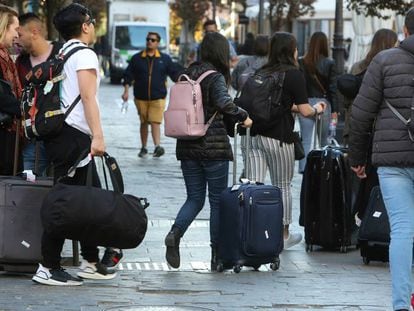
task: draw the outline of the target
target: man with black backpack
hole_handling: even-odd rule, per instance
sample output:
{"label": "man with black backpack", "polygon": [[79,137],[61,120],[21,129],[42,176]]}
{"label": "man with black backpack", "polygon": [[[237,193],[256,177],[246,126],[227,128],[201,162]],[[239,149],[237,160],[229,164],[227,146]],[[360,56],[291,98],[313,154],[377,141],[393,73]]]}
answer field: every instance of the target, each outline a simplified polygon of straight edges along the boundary
{"label": "man with black backpack", "polygon": [[[27,13],[19,16],[19,23],[20,25],[18,30],[19,36],[18,44],[22,47],[23,51],[19,55],[16,60],[16,65],[19,77],[23,87],[26,85],[27,81],[25,78],[29,71],[35,66],[45,61],[54,57],[59,51],[62,46],[62,44],[58,42],[51,42],[46,40],[46,30],[40,18],[35,13]],[[24,170],[30,170],[34,171],[37,169],[36,173],[39,175],[44,175],[49,164],[47,158],[43,142],[34,139],[26,142],[23,151]],[[36,152],[37,153],[38,168],[35,167]]]}
{"label": "man with black backpack", "polygon": [[[65,113],[69,108],[73,108],[66,116],[62,129],[44,139],[47,154],[54,166],[54,174],[55,182],[62,177],[59,182],[75,185],[85,185],[88,168],[92,164],[93,177],[92,186],[101,187],[93,161],[87,162],[85,166],[77,168],[73,177],[67,176],[67,172],[85,150],[89,150],[92,156],[104,155],[105,145],[101,124],[97,94],[99,84],[100,72],[98,59],[94,51],[88,48],[88,44],[93,44],[95,37],[95,21],[87,8],[79,4],[73,3],[59,11],[54,18],[54,23],[62,38],[66,40],[60,53],[65,54],[75,50],[63,65],[64,78],[61,84],[61,110]],[[116,272],[107,268],[99,260],[99,251],[96,245],[90,245],[80,240],[83,259],[78,275],[80,278],[72,276],[63,269],[60,264],[62,250],[64,239],[50,235],[45,231],[42,237],[42,250],[43,260],[33,278],[35,282],[48,285],[68,286],[82,285],[82,279],[111,279],[116,276]],[[44,92],[50,91],[46,83]],[[80,101],[76,100],[80,94]]]}

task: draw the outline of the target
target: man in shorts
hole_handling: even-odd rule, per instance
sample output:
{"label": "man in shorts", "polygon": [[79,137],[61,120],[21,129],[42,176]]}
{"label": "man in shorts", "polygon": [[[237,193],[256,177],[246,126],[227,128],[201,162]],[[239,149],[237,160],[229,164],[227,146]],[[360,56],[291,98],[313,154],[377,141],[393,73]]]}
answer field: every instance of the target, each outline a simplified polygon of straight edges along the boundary
{"label": "man in shorts", "polygon": [[151,131],[154,147],[153,157],[160,157],[165,153],[164,148],[160,146],[160,128],[163,118],[163,114],[165,107],[165,99],[167,94],[166,81],[168,75],[172,80],[176,81],[181,68],[178,64],[174,63],[168,54],[161,53],[158,49],[161,39],[160,35],[155,32],[148,32],[146,39],[146,49],[136,54],[132,57],[124,74],[124,91],[122,95],[122,100],[127,101],[129,96],[129,86],[134,84],[134,91],[135,103],[140,119],[140,133],[142,145],[138,157],[145,157],[148,153],[147,145],[148,135],[148,126],[151,125]]}

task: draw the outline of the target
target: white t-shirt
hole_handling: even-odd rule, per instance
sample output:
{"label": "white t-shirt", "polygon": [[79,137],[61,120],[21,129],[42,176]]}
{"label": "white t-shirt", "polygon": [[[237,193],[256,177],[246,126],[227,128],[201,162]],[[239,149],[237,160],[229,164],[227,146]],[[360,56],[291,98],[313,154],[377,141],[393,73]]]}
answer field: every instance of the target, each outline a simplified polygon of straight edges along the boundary
{"label": "white t-shirt", "polygon": [[[96,53],[90,49],[83,49],[76,52],[65,62],[63,70],[66,76],[61,85],[62,87],[61,91],[62,109],[65,112],[80,93],[77,74],[79,70],[95,69],[97,76],[97,90],[99,87],[100,79],[99,62]],[[89,135],[93,135],[86,120],[82,100],[80,100],[73,110],[70,112],[65,121],[69,125]],[[87,46],[79,40],[73,39],[66,42],[61,49],[65,54],[72,49],[81,45]],[[97,94],[95,94],[97,104],[99,109],[99,104]]]}

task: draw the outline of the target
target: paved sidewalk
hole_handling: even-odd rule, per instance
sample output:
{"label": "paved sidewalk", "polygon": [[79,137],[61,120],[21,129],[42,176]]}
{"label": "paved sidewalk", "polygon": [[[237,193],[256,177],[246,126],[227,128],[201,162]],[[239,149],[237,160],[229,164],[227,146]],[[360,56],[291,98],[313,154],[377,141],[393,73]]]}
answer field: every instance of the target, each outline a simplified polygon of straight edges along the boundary
{"label": "paved sidewalk", "polygon": [[[318,250],[306,254],[303,243],[281,253],[281,266],[279,271],[271,271],[268,266],[262,266],[258,272],[245,268],[238,274],[228,271],[224,273],[212,273],[208,270],[210,257],[208,218],[208,203],[183,238],[181,246],[182,265],[179,270],[167,267],[164,257],[165,251],[163,240],[185,198],[185,189],[178,162],[175,158],[175,140],[163,138],[162,143],[167,153],[160,158],[148,157],[142,160],[136,156],[139,150],[139,127],[135,107],[130,106],[126,115],[122,114],[115,101],[121,94],[123,88],[103,83],[100,95],[102,116],[108,152],[116,157],[124,175],[126,193],[147,197],[151,204],[147,211],[149,219],[148,233],[143,243],[137,249],[127,250],[117,278],[110,281],[86,281],[83,287],[68,288],[50,287],[33,284],[27,275],[0,274],[0,310],[37,310],[41,311],[68,310],[94,311],[101,310],[145,310],[166,310],[166,306],[171,310],[325,310],[390,310],[390,280],[387,263],[372,263],[368,266],[363,265],[359,251],[354,249],[345,254]],[[301,176],[296,174],[293,183],[294,218],[293,231],[304,231],[297,225]],[[69,243],[65,248],[65,254],[70,255]],[[69,267],[70,272],[76,273],[76,269]],[[154,150],[150,140],[149,151]]]}

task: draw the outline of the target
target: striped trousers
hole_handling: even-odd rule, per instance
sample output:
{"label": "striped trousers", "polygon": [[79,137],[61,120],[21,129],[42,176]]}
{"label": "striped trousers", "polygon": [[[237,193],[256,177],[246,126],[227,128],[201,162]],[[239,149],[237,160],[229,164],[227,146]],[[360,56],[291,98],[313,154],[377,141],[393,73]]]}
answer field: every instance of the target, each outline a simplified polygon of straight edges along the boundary
{"label": "striped trousers", "polygon": [[[264,183],[267,170],[269,170],[272,185],[279,187],[281,189],[284,212],[283,222],[285,226],[292,223],[292,200],[291,183],[293,178],[295,161],[294,158],[294,143],[289,144],[284,143],[280,146],[280,141],[271,138],[258,135],[250,138],[250,150],[249,155],[246,155],[245,166],[248,165],[247,176],[248,180]],[[248,143],[245,139],[244,145]]]}

